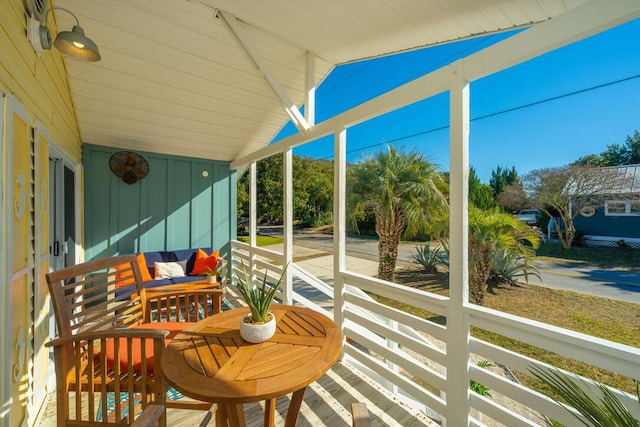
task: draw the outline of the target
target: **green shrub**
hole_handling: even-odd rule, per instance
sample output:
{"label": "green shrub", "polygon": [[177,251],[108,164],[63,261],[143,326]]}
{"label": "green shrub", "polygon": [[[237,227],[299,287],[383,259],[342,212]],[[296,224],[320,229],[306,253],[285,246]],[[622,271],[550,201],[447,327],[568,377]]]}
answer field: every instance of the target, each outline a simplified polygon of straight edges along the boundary
{"label": "green shrub", "polygon": [[[474,392],[482,396],[491,396],[490,392],[489,394],[490,389],[484,385],[479,383],[474,380],[470,380],[470,389]],[[487,368],[494,367],[497,366],[490,361],[486,360],[481,360],[477,365],[482,368]]]}
{"label": "green shrub", "polygon": [[630,245],[623,239],[622,239],[618,241],[617,240],[616,244],[618,248],[623,249],[629,249],[630,247]]}

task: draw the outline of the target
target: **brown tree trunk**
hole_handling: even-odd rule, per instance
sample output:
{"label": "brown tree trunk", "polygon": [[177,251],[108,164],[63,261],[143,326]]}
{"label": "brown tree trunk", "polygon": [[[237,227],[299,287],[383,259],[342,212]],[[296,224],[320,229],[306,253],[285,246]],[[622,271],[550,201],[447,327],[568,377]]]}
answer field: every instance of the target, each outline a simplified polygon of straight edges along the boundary
{"label": "brown tree trunk", "polygon": [[564,224],[565,231],[562,231],[559,223],[554,218],[553,221],[555,227],[558,233],[558,237],[562,244],[564,249],[571,249],[573,241],[575,237],[575,230],[572,219],[568,220],[563,216],[561,216],[562,220]]}
{"label": "brown tree trunk", "polygon": [[483,305],[488,286],[488,281],[490,274],[492,262],[491,257],[491,249],[481,242],[477,240],[474,236],[469,236],[469,301],[474,304]]}
{"label": "brown tree trunk", "polygon": [[376,224],[376,232],[379,237],[378,251],[379,257],[378,278],[393,282],[397,259],[398,247],[401,235],[404,229],[404,217],[402,213],[399,209],[395,209],[393,215],[383,215],[379,208],[375,210]]}

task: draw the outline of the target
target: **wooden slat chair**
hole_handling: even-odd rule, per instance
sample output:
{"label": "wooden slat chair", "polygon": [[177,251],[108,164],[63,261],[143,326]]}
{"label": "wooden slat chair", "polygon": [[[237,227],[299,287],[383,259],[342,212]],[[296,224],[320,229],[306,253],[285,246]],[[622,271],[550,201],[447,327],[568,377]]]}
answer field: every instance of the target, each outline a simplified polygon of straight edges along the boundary
{"label": "wooden slat chair", "polygon": [[[163,377],[151,375],[148,356],[152,358],[154,366],[158,366],[168,331],[156,330],[139,330],[130,329],[113,331],[95,331],[59,338],[47,344],[54,347],[54,359],[56,371],[57,426],[100,425],[107,425],[115,423],[119,420],[126,425],[132,421],[138,412],[152,403],[164,405],[166,397]],[[142,349],[140,357],[141,363],[136,366],[120,359],[121,350],[133,357],[134,346]],[[115,349],[114,356],[108,361],[105,352],[99,350],[111,346]],[[145,353],[149,346],[153,348],[151,356]],[[140,344],[134,345],[135,340]]]}
{"label": "wooden slat chair", "polygon": [[[138,414],[151,404],[188,409],[208,410],[211,404],[204,402],[166,400],[166,384],[160,370],[160,359],[166,342],[191,323],[221,311],[223,290],[217,289],[172,291],[165,294],[155,292],[149,297],[143,286],[138,264],[134,254],[91,261],[50,273],[46,276],[53,304],[59,337],[48,343],[54,349],[57,389],[57,426],[130,425]],[[159,422],[163,426],[167,423],[164,410]],[[116,266],[121,266],[118,276],[112,273]]]}

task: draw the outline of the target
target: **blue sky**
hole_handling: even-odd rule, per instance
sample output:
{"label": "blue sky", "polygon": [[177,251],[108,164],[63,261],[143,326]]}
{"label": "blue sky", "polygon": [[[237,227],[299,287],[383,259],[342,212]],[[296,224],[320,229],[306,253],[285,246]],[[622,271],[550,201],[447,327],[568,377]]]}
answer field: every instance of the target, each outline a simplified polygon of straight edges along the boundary
{"label": "blue sky", "polygon": [[[587,154],[598,154],[612,144],[623,144],[627,136],[640,129],[640,19],[631,22],[486,78],[473,82],[470,87],[471,105],[470,162],[483,182],[488,182],[492,171],[498,166],[507,167],[515,166],[520,175],[539,168],[565,165]],[[337,67],[316,90],[316,123],[322,121],[391,89],[508,37],[512,33],[503,33]],[[420,150],[443,170],[449,170],[448,94],[444,94],[351,128],[348,132],[348,161],[353,162],[384,148],[386,142],[400,148]],[[294,149],[294,154],[319,158],[333,158],[333,142],[329,137]],[[287,125],[274,141],[296,132],[292,125]]]}

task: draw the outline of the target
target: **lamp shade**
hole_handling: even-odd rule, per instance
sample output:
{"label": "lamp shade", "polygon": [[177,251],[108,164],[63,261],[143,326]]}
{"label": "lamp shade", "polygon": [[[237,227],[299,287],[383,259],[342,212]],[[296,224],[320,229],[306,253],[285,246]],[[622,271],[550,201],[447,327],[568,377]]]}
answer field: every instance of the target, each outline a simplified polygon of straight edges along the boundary
{"label": "lamp shade", "polygon": [[54,42],[55,47],[66,55],[87,61],[99,61],[101,57],[96,44],[92,40],[85,36],[84,31],[79,25],[74,25],[71,31],[63,31],[59,32]]}

